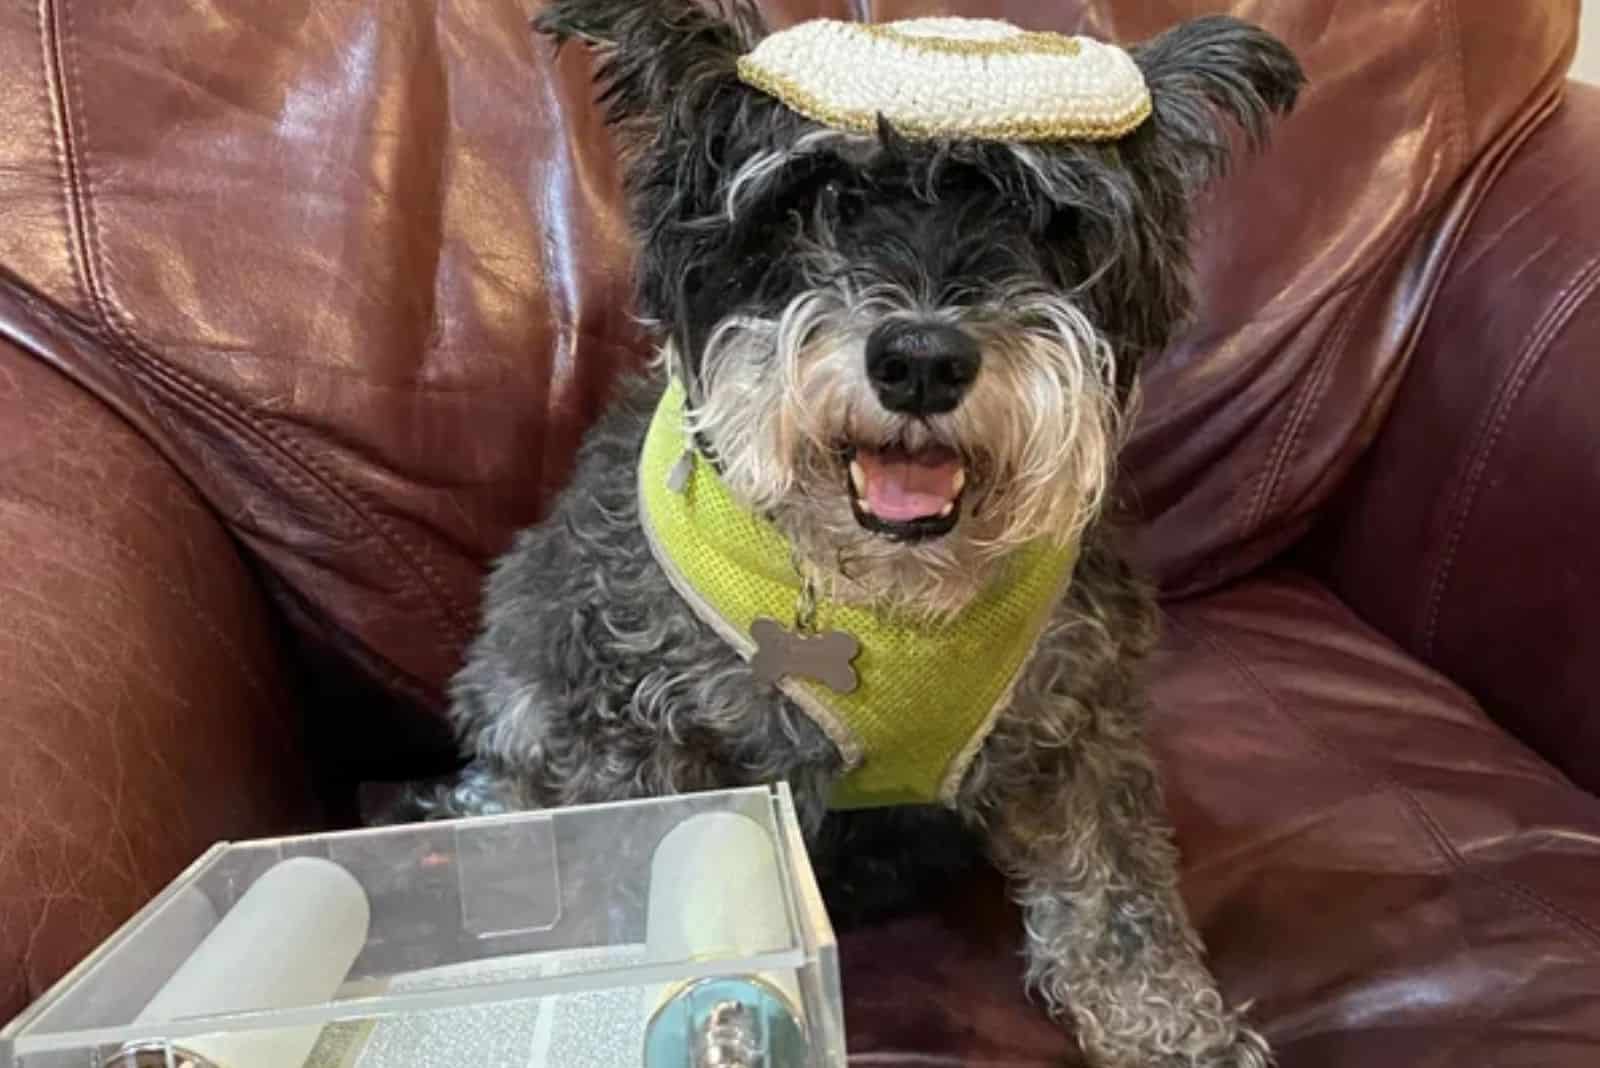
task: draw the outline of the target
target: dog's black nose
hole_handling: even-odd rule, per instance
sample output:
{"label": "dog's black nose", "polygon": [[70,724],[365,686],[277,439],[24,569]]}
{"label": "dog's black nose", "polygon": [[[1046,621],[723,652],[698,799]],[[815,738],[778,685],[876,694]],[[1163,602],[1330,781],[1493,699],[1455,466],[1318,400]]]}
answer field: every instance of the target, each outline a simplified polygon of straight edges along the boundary
{"label": "dog's black nose", "polygon": [[961,329],[943,324],[890,322],[878,326],[869,336],[866,347],[866,371],[880,402],[890,411],[915,416],[935,415],[955,409],[978,374],[981,360],[978,343]]}

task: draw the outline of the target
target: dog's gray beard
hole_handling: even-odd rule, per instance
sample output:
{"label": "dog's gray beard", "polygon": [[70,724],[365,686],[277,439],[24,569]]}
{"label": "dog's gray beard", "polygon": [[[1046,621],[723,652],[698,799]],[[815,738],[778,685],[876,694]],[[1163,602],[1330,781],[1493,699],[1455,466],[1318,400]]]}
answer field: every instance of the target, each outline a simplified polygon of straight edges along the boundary
{"label": "dog's gray beard", "polygon": [[[689,421],[716,452],[728,491],[747,508],[771,516],[790,541],[798,563],[812,571],[830,597],[924,618],[949,617],[971,601],[1015,548],[1043,537],[1071,545],[1101,508],[1118,439],[1112,350],[1066,296],[1021,282],[981,309],[942,309],[894,287],[853,288],[836,280],[799,295],[775,318],[730,317],[708,340]],[[937,441],[955,447],[969,465],[960,521],[948,535],[923,542],[899,543],[862,529],[852,511],[839,446],[847,442],[897,441],[914,448]],[[865,375],[864,344],[869,331],[887,318],[912,316],[957,322],[979,340],[984,367],[963,403],[953,412],[918,423],[882,409]]]}

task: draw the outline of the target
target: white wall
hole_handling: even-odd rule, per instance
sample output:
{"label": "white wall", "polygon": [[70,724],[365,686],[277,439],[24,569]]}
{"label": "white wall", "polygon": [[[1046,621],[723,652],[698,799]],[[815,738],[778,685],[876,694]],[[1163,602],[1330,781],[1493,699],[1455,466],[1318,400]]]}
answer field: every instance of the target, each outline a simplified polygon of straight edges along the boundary
{"label": "white wall", "polygon": [[1600,0],[1584,0],[1581,16],[1579,47],[1572,71],[1573,77],[1600,84]]}

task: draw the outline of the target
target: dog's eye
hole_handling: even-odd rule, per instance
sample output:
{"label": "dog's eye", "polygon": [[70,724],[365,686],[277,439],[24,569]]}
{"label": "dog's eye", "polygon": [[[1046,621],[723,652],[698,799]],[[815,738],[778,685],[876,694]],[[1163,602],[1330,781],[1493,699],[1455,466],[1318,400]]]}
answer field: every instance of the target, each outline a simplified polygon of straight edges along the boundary
{"label": "dog's eye", "polygon": [[818,193],[818,206],[825,216],[839,222],[849,223],[858,215],[861,202],[861,197],[856,191],[848,188],[838,179],[830,179],[821,186]]}
{"label": "dog's eye", "polygon": [[819,202],[822,210],[832,216],[838,213],[843,196],[842,184],[836,180],[828,180],[822,185],[819,196]]}

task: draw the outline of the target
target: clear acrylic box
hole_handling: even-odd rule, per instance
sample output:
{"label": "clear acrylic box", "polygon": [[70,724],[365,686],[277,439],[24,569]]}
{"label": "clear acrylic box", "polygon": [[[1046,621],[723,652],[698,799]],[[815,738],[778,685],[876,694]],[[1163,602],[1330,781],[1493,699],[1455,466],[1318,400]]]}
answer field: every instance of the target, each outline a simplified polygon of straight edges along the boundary
{"label": "clear acrylic box", "polygon": [[645,1068],[647,1038],[652,1044],[649,1068],[695,1068],[707,1012],[737,1010],[741,990],[773,995],[759,1012],[743,1016],[745,1045],[721,1056],[767,1068],[834,1068],[846,1063],[835,945],[784,785],[514,815],[219,845],[205,855],[0,1035],[0,1068],[391,1068],[465,1064],[491,1068]]}

